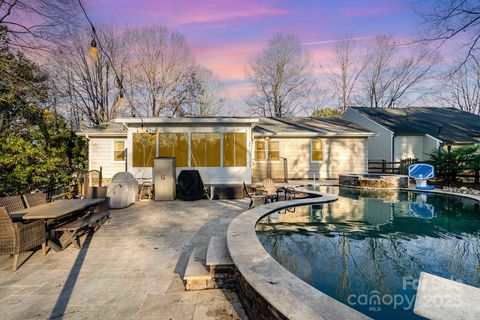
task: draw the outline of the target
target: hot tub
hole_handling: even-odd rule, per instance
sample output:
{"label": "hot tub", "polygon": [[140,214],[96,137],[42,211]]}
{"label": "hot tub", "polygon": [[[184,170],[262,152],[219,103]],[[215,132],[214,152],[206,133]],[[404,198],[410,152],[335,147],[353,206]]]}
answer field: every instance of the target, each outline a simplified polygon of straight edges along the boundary
{"label": "hot tub", "polygon": [[348,186],[364,188],[408,188],[409,182],[409,178],[405,175],[383,174],[347,174],[339,176],[339,184],[343,186]]}

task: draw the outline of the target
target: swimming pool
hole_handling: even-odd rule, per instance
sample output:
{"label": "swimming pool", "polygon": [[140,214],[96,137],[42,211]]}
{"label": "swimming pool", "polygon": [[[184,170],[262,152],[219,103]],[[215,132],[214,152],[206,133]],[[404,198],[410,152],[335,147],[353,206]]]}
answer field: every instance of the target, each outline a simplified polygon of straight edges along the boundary
{"label": "swimming pool", "polygon": [[427,272],[475,286],[480,288],[480,203],[476,200],[440,194],[390,190],[377,191],[332,187],[320,187],[318,191],[339,195],[336,202],[293,207],[269,214],[257,222],[257,235],[264,247],[276,261],[305,282],[334,298],[371,317],[379,319],[420,319],[413,312],[417,280],[421,271]]}

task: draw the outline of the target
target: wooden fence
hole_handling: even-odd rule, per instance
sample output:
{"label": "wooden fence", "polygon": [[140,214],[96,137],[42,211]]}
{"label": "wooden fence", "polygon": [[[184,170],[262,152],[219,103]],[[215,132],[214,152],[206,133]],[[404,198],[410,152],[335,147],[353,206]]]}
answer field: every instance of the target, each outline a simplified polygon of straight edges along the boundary
{"label": "wooden fence", "polygon": [[59,199],[68,199],[73,198],[80,194],[81,184],[79,183],[73,183],[75,184],[65,186],[57,187],[53,187],[43,188],[41,191],[46,194],[47,200],[49,201],[53,201]]}
{"label": "wooden fence", "polygon": [[417,163],[419,159],[405,159],[400,161],[394,162],[388,162],[385,160],[369,160],[368,165],[368,172],[371,173],[398,174],[404,175],[408,174],[408,166],[411,164]]}
{"label": "wooden fence", "polygon": [[[368,172],[372,173],[397,174],[408,175],[408,166],[411,164],[417,163],[419,159],[405,159],[400,161],[394,162],[388,162],[385,160],[369,160],[368,165]],[[461,170],[452,174],[449,173],[447,167],[446,173],[440,170],[436,170],[436,174],[437,178],[447,179],[451,178],[452,182],[456,178],[462,178],[468,180],[465,182],[472,182],[477,185],[480,183],[480,168],[471,169],[467,169]],[[468,167],[468,165],[471,160],[463,160],[456,164],[456,166],[464,167]],[[429,163],[427,160],[425,163]]]}

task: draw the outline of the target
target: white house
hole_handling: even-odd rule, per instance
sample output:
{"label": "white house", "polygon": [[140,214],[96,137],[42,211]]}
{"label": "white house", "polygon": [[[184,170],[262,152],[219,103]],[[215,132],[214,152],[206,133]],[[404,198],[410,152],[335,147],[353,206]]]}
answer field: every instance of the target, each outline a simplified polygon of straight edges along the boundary
{"label": "white house", "polygon": [[368,142],[368,159],[373,160],[399,161],[403,159],[414,158],[424,161],[432,151],[441,146],[470,144],[480,142],[480,116],[452,108],[422,107],[398,108],[393,109],[361,107],[349,107],[344,115],[343,119],[357,124],[377,134],[377,136],[370,138]]}
{"label": "white house", "polygon": [[151,179],[154,157],[176,157],[177,176],[182,169],[197,168],[206,184],[240,184],[244,181],[251,182],[251,174],[252,126],[259,120],[250,118],[188,118],[132,117],[130,118],[118,118],[113,121],[103,125],[82,130],[78,134],[85,137],[88,141],[89,151],[89,170],[102,168],[103,178],[108,181],[116,172],[128,170],[138,179]]}
{"label": "white house", "polygon": [[260,118],[258,122],[253,129],[254,145],[253,180],[260,181],[268,177],[280,179],[286,175],[290,179],[310,179],[314,177],[325,179],[337,179],[341,173],[366,173],[368,164],[367,151],[367,140],[376,135],[362,127],[341,119],[333,119],[305,117],[295,117],[293,118]]}
{"label": "white house", "polygon": [[250,183],[254,180],[258,181],[268,177],[275,179],[281,178],[298,179],[313,178],[337,178],[340,173],[364,173],[367,168],[367,139],[375,134],[359,126],[341,119],[283,118],[200,117],[179,118],[139,117],[134,118],[118,118],[106,124],[81,130],[78,134],[88,139],[89,151],[89,170],[102,168],[104,183],[108,183],[115,173],[127,170],[139,179],[151,179],[154,157],[176,157],[177,176],[181,170],[194,168],[198,170],[206,184],[239,185],[243,182]]}

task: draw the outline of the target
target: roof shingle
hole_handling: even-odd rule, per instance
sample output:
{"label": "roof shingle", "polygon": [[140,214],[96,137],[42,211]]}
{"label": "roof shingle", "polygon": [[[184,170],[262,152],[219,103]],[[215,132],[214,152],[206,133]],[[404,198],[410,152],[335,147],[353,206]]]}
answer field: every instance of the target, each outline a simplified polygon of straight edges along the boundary
{"label": "roof shingle", "polygon": [[480,116],[454,108],[426,107],[415,107],[390,109],[382,108],[358,107],[352,107],[352,109],[361,113],[377,123],[385,127],[393,132],[397,135],[422,135],[427,134],[449,144],[479,142],[480,132]]}

